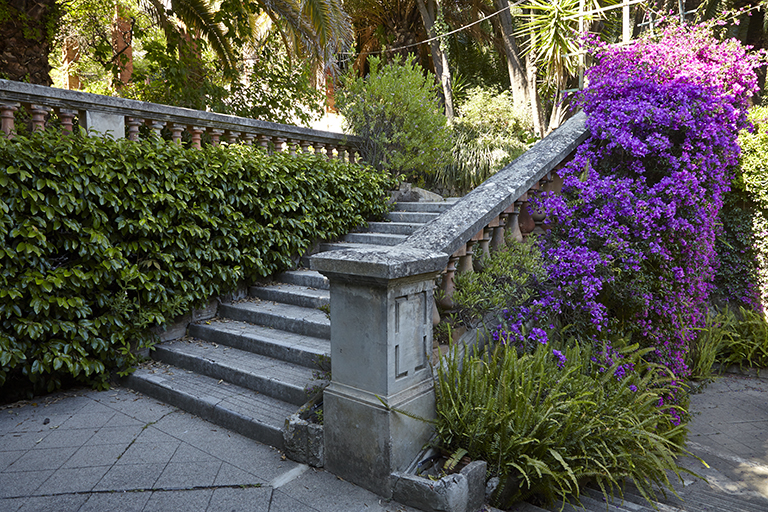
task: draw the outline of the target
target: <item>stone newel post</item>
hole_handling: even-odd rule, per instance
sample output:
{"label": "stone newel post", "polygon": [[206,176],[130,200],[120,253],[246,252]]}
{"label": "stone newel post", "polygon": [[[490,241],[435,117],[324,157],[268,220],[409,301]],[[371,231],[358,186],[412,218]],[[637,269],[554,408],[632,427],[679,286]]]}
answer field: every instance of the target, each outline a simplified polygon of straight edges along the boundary
{"label": "stone newel post", "polygon": [[392,496],[392,472],[405,470],[432,435],[432,424],[397,412],[402,411],[429,420],[434,419],[435,403],[432,373],[429,364],[432,344],[433,279],[444,269],[448,258],[446,254],[399,247],[372,250],[342,250],[323,253],[311,257],[312,267],[328,277],[331,284],[331,347],[332,380],[324,395],[325,468],[343,478],[386,497]]}

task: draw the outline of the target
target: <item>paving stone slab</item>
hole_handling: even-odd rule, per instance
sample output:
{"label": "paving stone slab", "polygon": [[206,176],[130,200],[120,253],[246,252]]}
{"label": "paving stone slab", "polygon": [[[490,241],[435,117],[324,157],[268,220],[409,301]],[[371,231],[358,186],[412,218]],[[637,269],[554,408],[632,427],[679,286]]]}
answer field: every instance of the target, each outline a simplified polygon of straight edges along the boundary
{"label": "paving stone slab", "polygon": [[104,476],[110,468],[109,466],[97,466],[95,467],[63,468],[56,471],[36,493],[39,494],[54,494],[77,493],[91,491]]}
{"label": "paving stone slab", "polygon": [[54,473],[54,470],[47,469],[43,463],[35,471],[15,472],[7,471],[0,473],[0,498],[8,498],[27,497],[33,495],[38,488]]}
{"label": "paving stone slab", "polygon": [[57,496],[53,499],[48,497],[31,497],[27,499],[18,512],[79,512],[80,509],[88,499],[88,495],[65,495],[63,496]]}
{"label": "paving stone slab", "polygon": [[213,493],[213,489],[202,489],[200,490],[168,491],[159,491],[153,492],[144,509],[144,512],[164,512],[173,511],[196,512],[206,512],[210,500]]}
{"label": "paving stone slab", "polygon": [[104,512],[108,511],[131,512],[142,512],[152,493],[150,492],[114,492],[110,493],[100,493],[90,494],[87,500],[83,505],[78,512]]}
{"label": "paving stone slab", "polygon": [[222,488],[214,490],[208,505],[208,512],[240,511],[257,512],[274,512],[270,507],[270,499],[272,496],[272,489],[261,487],[251,487],[243,489]]}

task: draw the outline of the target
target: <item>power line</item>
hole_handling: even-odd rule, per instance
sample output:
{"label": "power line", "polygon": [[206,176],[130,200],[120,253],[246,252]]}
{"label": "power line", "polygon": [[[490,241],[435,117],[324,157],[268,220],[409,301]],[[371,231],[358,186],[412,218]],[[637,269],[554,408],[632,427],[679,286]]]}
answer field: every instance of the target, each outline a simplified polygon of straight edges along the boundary
{"label": "power line", "polygon": [[[382,54],[386,52],[392,52],[406,49],[434,41],[454,34],[464,30],[489,19],[503,12],[528,1],[529,0],[517,0],[517,1],[493,13],[464,26],[449,32],[415,43],[400,47],[377,51],[367,52],[367,55],[371,55]],[[354,55],[352,52],[343,52],[344,55]]]}

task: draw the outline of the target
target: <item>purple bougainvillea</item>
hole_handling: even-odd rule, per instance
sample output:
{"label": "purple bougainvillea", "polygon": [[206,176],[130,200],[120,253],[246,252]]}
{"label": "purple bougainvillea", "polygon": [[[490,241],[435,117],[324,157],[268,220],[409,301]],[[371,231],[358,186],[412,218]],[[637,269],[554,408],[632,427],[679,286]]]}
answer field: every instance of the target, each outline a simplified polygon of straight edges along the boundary
{"label": "purple bougainvillea", "polygon": [[[608,368],[617,357],[608,340],[616,333],[655,350],[655,356],[678,377],[687,376],[686,352],[703,322],[717,262],[715,247],[719,212],[739,155],[738,130],[747,127],[746,108],[757,87],[755,69],[761,60],[735,41],[717,42],[705,27],[670,26],[654,39],[642,39],[626,47],[596,46],[596,65],[587,71],[588,86],[576,96],[576,104],[585,110],[590,136],[560,174],[564,179],[562,195],[545,195],[531,201],[550,218],[548,233],[539,240],[549,280],[526,311],[508,311],[496,335],[520,343],[525,336],[546,341],[545,331],[529,328],[538,320],[554,315],[602,348],[596,352],[597,363]],[[632,368],[620,366],[615,378],[619,379]],[[528,314],[535,310],[536,320]]]}

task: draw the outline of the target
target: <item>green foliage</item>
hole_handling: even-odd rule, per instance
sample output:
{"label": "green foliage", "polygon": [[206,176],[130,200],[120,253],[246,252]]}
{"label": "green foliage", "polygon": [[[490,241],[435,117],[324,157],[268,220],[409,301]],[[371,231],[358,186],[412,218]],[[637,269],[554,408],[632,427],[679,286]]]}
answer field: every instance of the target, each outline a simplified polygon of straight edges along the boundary
{"label": "green foliage", "polygon": [[591,362],[589,349],[571,341],[571,347],[562,351],[567,361],[558,366],[551,346],[540,345],[533,354],[519,355],[516,349],[502,345],[490,352],[461,361],[455,347],[446,360],[446,365],[438,367],[436,432],[448,451],[465,448],[472,458],[488,461],[490,471],[505,481],[517,482],[518,488],[501,492],[512,502],[534,495],[546,500],[563,500],[579,495],[579,488],[588,478],[597,483],[606,495],[620,489],[622,478],[631,477],[645,497],[654,497],[654,486],[670,486],[667,469],[678,475],[681,469],[675,462],[676,455],[682,451],[680,443],[686,427],[671,425],[668,415],[659,413],[657,406],[672,376],[664,367],[647,363],[642,356],[649,351],[637,351],[635,346],[626,348],[622,364],[634,363],[635,369],[620,380],[613,375],[620,363],[600,374],[599,365]]}
{"label": "green foliage", "polygon": [[719,314],[708,313],[705,326],[699,330],[699,334],[689,348],[686,362],[690,370],[690,378],[694,380],[705,380],[712,377],[712,367],[726,341],[732,334],[732,322],[735,317],[727,308]]}
{"label": "green foliage", "polygon": [[172,40],[167,42],[155,40],[144,43],[145,54],[143,63],[135,71],[129,85],[121,89],[120,94],[125,97],[150,102],[189,108],[199,110],[222,110],[211,108],[216,105],[221,106],[221,99],[227,96],[228,92],[215,68],[204,61],[189,47],[189,43],[172,34]]}
{"label": "green foliage", "polygon": [[716,361],[726,368],[735,364],[742,368],[768,368],[768,323],[763,312],[743,307],[733,310],[727,306],[708,315],[706,327],[701,330],[695,345],[691,347],[689,367],[693,370],[691,374],[693,378],[705,379],[710,377],[712,365]]}
{"label": "green foliage", "polygon": [[714,314],[710,314],[706,328],[700,336],[708,345],[707,352],[716,351],[716,360],[726,367],[737,364],[740,368],[763,368],[768,367],[768,325],[764,313],[741,307],[735,311],[726,307]]}
{"label": "green foliage", "polygon": [[768,302],[768,220],[768,107],[755,107],[750,110],[750,118],[756,127],[753,132],[742,131],[738,137],[742,151],[737,175],[732,184],[732,190],[726,197],[721,217],[724,227],[724,232],[718,246],[718,254],[721,262],[717,284],[725,296],[723,302],[730,300],[760,309]]}
{"label": "green foliage", "polygon": [[210,111],[286,124],[308,124],[322,115],[323,95],[313,87],[310,81],[311,69],[308,63],[297,64],[291,63],[286,53],[273,43],[263,46],[246,83],[239,81],[227,82],[216,67],[208,63],[197,54],[189,50],[189,43],[180,40],[173,44],[165,44],[159,41],[150,41],[145,44],[146,53],[143,66],[137,69],[129,85],[120,91],[121,95],[139,100]]}
{"label": "green foliage", "polygon": [[336,104],[350,131],[366,140],[366,145],[363,151],[365,159],[379,169],[386,169],[404,179],[419,183],[430,179],[436,170],[446,164],[450,149],[450,133],[438,102],[433,81],[411,57],[404,62],[396,57],[392,63],[384,64],[377,58],[369,58],[370,74],[362,79],[348,74],[342,87],[337,93]]}
{"label": "green foliage", "polygon": [[307,125],[322,115],[324,102],[323,93],[312,86],[310,78],[313,69],[308,61],[297,63],[290,60],[286,52],[272,43],[263,46],[260,50],[259,58],[248,77],[247,84],[239,82],[233,83],[227,95],[222,98],[221,105],[213,105],[212,110],[239,116],[286,124],[295,124],[298,120],[300,124]]}
{"label": "green foliage", "polygon": [[491,256],[483,261],[482,271],[457,274],[454,279],[456,289],[452,299],[459,318],[468,325],[473,325],[487,314],[527,303],[531,298],[535,283],[543,280],[544,276],[538,244],[512,241],[509,245],[491,254]]}
{"label": "green foliage", "polygon": [[509,90],[497,94],[490,90],[477,87],[469,91],[466,100],[459,108],[459,114],[453,126],[453,160],[439,170],[434,180],[436,185],[452,194],[462,195],[477,187],[492,175],[526,151],[533,140],[532,125],[529,114],[515,107]]}
{"label": "green foliage", "polygon": [[109,369],[127,370],[136,360],[131,348],[152,345],[151,326],[161,326],[212,296],[233,289],[239,282],[292,266],[296,256],[305,252],[314,240],[336,237],[386,211],[383,194],[391,185],[391,178],[374,170],[310,155],[272,155],[248,146],[208,147],[198,152],[156,138],[140,142],[40,133],[0,141],[0,386],[10,378],[27,380],[53,390],[66,375],[96,386],[106,386]]}

